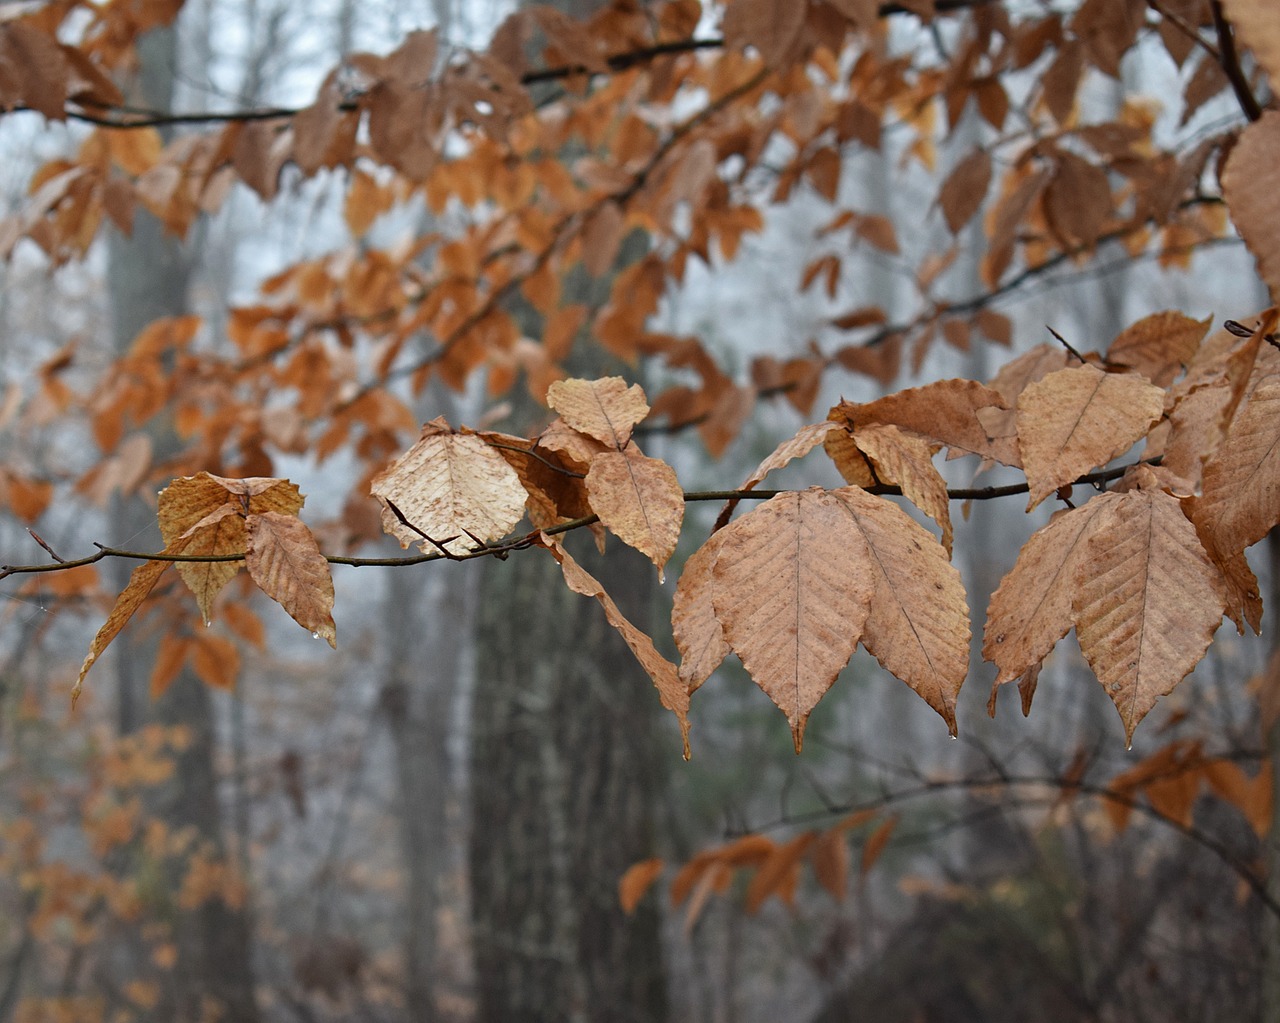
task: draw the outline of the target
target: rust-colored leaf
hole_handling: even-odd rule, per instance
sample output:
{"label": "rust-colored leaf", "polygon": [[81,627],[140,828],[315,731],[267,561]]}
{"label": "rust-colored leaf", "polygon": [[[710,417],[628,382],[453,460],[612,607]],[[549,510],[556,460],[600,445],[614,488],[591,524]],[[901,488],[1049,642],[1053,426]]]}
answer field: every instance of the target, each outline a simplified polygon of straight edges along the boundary
{"label": "rust-colored leaf", "polygon": [[887,845],[898,822],[898,816],[890,816],[883,820],[867,839],[863,846],[860,868],[861,875],[865,876],[879,859]]}
{"label": "rust-colored leaf", "polygon": [[723,30],[727,44],[735,48],[755,46],[768,66],[782,65],[804,24],[806,5],[789,0],[732,0],[724,15]]}
{"label": "rust-colored leaf", "polygon": [[1085,364],[1053,372],[1024,389],[1017,402],[1017,431],[1020,450],[1030,489],[1028,512],[1063,485],[1125,452],[1158,421],[1163,411],[1164,391],[1135,374],[1108,374],[1094,366]]}
{"label": "rust-colored leaf", "polygon": [[224,637],[201,630],[190,638],[190,664],[198,678],[209,686],[226,691],[234,690],[240,669],[240,654],[234,643]]}
{"label": "rust-colored leaf", "polygon": [[1171,691],[1202,657],[1223,617],[1225,596],[1220,576],[1201,546],[1177,499],[1154,487],[1120,494],[1102,509],[1086,543],[1086,556],[1076,564],[1077,589],[1072,606],[1081,650],[1119,711],[1129,742],[1136,726],[1160,697]]}
{"label": "rust-colored leaf", "polygon": [[651,858],[634,864],[625,871],[618,884],[619,902],[624,912],[628,914],[633,913],[640,900],[649,889],[660,874],[664,866],[664,861],[660,858]]}
{"label": "rust-colored leaf", "polygon": [[663,461],[643,455],[632,445],[624,450],[605,452],[594,457],[585,481],[592,509],[608,529],[629,545],[644,553],[659,568],[659,574],[673,552],[678,541],[684,513],[683,493],[674,470]]}
{"label": "rust-colored leaf", "polygon": [[[170,561],[148,561],[134,570],[126,587],[119,595],[107,619],[99,629],[90,645],[90,649],[81,667],[71,694],[73,707],[81,692],[83,681],[91,667],[142,605],[162,574],[171,565]],[[185,554],[185,540],[166,548],[165,554]]]}
{"label": "rust-colored leaf", "polygon": [[336,630],[332,616],[334,589],[328,564],[309,528],[294,516],[267,512],[248,516],[245,525],[247,534],[246,563],[249,574],[258,586],[316,638],[323,637],[336,649]]}
{"label": "rust-colored leaf", "polygon": [[725,533],[721,531],[711,535],[705,543],[686,560],[675,590],[672,613],[672,629],[677,648],[681,655],[679,675],[693,693],[721,663],[730,650],[721,625],[715,614],[712,596],[714,584],[714,566]]}
{"label": "rust-colored leaf", "polygon": [[[1245,128],[1230,153],[1222,173],[1223,194],[1237,229],[1257,261],[1259,274],[1270,290],[1273,301],[1280,301],[1280,194],[1266,169],[1280,165],[1280,110],[1267,110],[1260,119]],[[1274,22],[1276,12],[1270,11],[1262,16]],[[1239,7],[1249,6],[1241,0]]]}
{"label": "rust-colored leaf", "polygon": [[992,174],[991,156],[983,149],[975,149],[960,161],[951,172],[940,190],[938,200],[949,230],[955,235],[967,224],[981,206],[989,187]]}
{"label": "rust-colored leaf", "polygon": [[933,452],[926,441],[889,424],[874,424],[859,429],[853,437],[858,446],[872,461],[878,478],[881,482],[901,486],[904,496],[938,524],[942,531],[942,543],[949,557],[952,553],[953,529],[949,513],[949,499],[945,481],[932,462]]}
{"label": "rust-colored leaf", "polygon": [[639,385],[628,385],[620,376],[593,380],[571,379],[551,383],[547,393],[547,402],[570,427],[618,450],[627,446],[634,426],[647,417],[649,406]]}
{"label": "rust-colored leaf", "polygon": [[689,703],[689,689],[681,680],[675,667],[656,650],[649,636],[634,626],[623,614],[598,581],[582,568],[556,539],[541,532],[538,543],[548,550],[561,566],[566,583],[574,592],[595,598],[603,607],[608,621],[620,634],[637,660],[649,675],[658,691],[663,706],[675,714],[681,730],[686,760],[690,756],[688,711]]}
{"label": "rust-colored leaf", "polygon": [[382,505],[383,528],[406,548],[417,541],[425,552],[442,548],[453,554],[463,554],[480,542],[503,538],[521,519],[527,495],[516,473],[499,454],[476,436],[455,434],[441,417],[425,425],[419,440],[398,460],[374,479],[370,491]]}
{"label": "rust-colored leaf", "polygon": [[818,837],[816,831],[805,831],[790,840],[774,848],[760,866],[749,884],[746,896],[745,907],[748,913],[754,914],[771,895],[777,895],[789,906],[792,901],[799,864]]}
{"label": "rust-colored leaf", "polygon": [[149,693],[152,699],[156,699],[168,690],[187,658],[191,642],[189,638],[170,631],[163,634],[159,641],[149,683]]}
{"label": "rust-colored leaf", "polygon": [[810,857],[815,877],[821,886],[837,901],[842,900],[846,893],[849,864],[848,840],[843,829],[829,829],[820,834],[813,846]]}
{"label": "rust-colored leaf", "polygon": [[875,585],[862,533],[832,493],[813,489],[777,496],[726,527],[715,564],[712,599],[726,639],[758,686],[787,714],[797,752],[801,749],[805,721],[854,652],[868,614]]}
{"label": "rust-colored leaf", "polygon": [[919,694],[945,721],[951,734],[956,734],[955,701],[967,673],[970,626],[966,598],[960,576],[935,538],[890,500],[870,495],[856,486],[830,492],[843,505],[868,551],[868,566],[875,586],[861,642],[883,667]]}

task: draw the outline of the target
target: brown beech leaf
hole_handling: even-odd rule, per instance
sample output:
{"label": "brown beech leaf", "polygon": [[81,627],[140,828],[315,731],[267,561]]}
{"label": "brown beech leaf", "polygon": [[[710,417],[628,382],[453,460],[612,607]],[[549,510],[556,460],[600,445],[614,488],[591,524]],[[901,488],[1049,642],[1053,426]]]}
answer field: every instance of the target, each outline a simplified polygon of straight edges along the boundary
{"label": "brown beech leaf", "polygon": [[628,386],[621,377],[608,377],[595,380],[572,379],[553,382],[548,389],[547,402],[570,427],[618,450],[624,448],[630,439],[633,428],[648,415],[649,407],[642,388],[635,384]]}
{"label": "brown beech leaf", "polygon": [[1013,466],[1021,465],[1016,443],[1013,437],[992,436],[977,414],[983,408],[1005,409],[1007,404],[998,392],[972,380],[952,379],[903,390],[866,404],[843,402],[832,409],[834,413],[857,428],[874,423],[890,424],[938,442],[951,449],[951,457],[972,454]]}
{"label": "brown beech leaf", "polygon": [[624,873],[618,884],[619,902],[624,912],[628,914],[633,913],[640,900],[649,889],[662,871],[665,862],[660,858],[651,858],[631,865]]}
{"label": "brown beech leaf", "polygon": [[714,566],[724,535],[723,530],[712,534],[705,543],[686,560],[675,590],[672,614],[672,631],[681,659],[679,674],[691,693],[701,686],[729,653],[730,648],[724,637],[723,629],[715,613],[712,597],[714,582]]}
{"label": "brown beech leaf", "polygon": [[979,209],[988,191],[992,174],[991,156],[983,149],[975,149],[955,166],[944,183],[939,193],[938,200],[949,230],[956,235]]}
{"label": "brown beech leaf", "polygon": [[437,543],[453,554],[464,554],[477,541],[490,541],[503,537],[521,520],[527,495],[516,473],[498,453],[477,436],[455,434],[441,417],[423,426],[421,437],[406,453],[374,479],[370,491],[382,505],[383,528],[406,548],[418,541],[423,551],[434,550]]}
{"label": "brown beech leaf", "polygon": [[1280,81],[1280,24],[1274,4],[1265,0],[1223,0],[1224,10],[1244,44],[1248,46],[1267,73],[1272,82]]}
{"label": "brown beech leaf", "polygon": [[594,457],[602,452],[615,449],[569,426],[562,418],[557,418],[543,430],[537,440],[537,448],[555,452],[564,461],[577,470],[585,473]]}
{"label": "brown beech leaf", "polygon": [[284,608],[296,622],[317,638],[323,637],[336,649],[336,630],[332,616],[334,589],[328,564],[309,528],[296,516],[267,512],[248,516],[245,525],[247,536],[246,561],[248,572],[260,589]]}
{"label": "brown beech leaf", "polygon": [[1061,346],[1043,343],[1035,346],[1004,365],[990,382],[989,386],[999,393],[1012,411],[1018,397],[1026,386],[1041,379],[1049,373],[1066,367],[1069,355]]}
{"label": "brown beech leaf", "polygon": [[956,734],[955,701],[968,670],[970,627],[966,597],[960,576],[935,538],[892,501],[871,495],[856,486],[830,492],[849,514],[869,553],[868,567],[875,585],[862,639],[864,647],[892,674],[904,682],[942,716],[952,736]]}
{"label": "brown beech leaf", "polygon": [[683,493],[674,470],[663,461],[643,455],[632,446],[624,450],[604,452],[594,458],[585,481],[591,507],[606,527],[626,543],[645,554],[658,567],[660,576],[678,541],[684,513]]}
{"label": "brown beech leaf", "polygon": [[1140,439],[1163,414],[1164,391],[1135,374],[1109,374],[1088,364],[1056,371],[1024,389],[1017,402],[1017,434],[1030,492],[1028,512],[1065,484],[1120,455]]}
{"label": "brown beech leaf", "polygon": [[809,830],[774,848],[760,865],[748,887],[745,903],[746,912],[753,914],[758,911],[768,897],[777,894],[786,904],[791,904],[794,894],[796,876],[800,863],[818,837],[818,832]]}
{"label": "brown beech leaf", "polygon": [[1237,554],[1258,541],[1280,520],[1280,380],[1263,383],[1247,399],[1228,429],[1225,438],[1203,470],[1203,494],[1192,502],[1191,516],[1202,535],[1211,537],[1216,548],[1227,555]]}
{"label": "brown beech leaf", "polygon": [[727,526],[714,564],[712,601],[730,647],[737,653],[754,681],[788,716],[797,753],[801,748],[806,719],[852,656],[868,615],[875,583],[863,534],[832,493],[818,489],[780,494]]}
{"label": "brown beech leaf", "polygon": [[815,877],[819,884],[837,901],[843,900],[846,894],[847,881],[849,868],[849,857],[848,840],[843,829],[832,828],[821,833],[813,846],[810,857]]}
{"label": "brown beech leaf", "polygon": [[[1267,110],[1259,120],[1246,126],[1230,153],[1222,173],[1223,194],[1237,229],[1257,261],[1259,274],[1270,290],[1273,301],[1280,301],[1280,190],[1276,189],[1267,170],[1280,163],[1280,110]],[[1274,9],[1262,15],[1260,4],[1258,16],[1275,22]]]}
{"label": "brown beech leaf", "polygon": [[556,538],[540,533],[538,539],[539,544],[548,550],[561,566],[566,583],[573,591],[596,599],[604,609],[608,621],[620,634],[637,660],[649,675],[658,691],[662,705],[675,714],[681,730],[685,760],[690,757],[688,712],[689,704],[689,690],[678,674],[677,669],[656,650],[649,636],[634,626],[623,614],[598,581],[579,565]]}
{"label": "brown beech leaf", "polygon": [[1115,338],[1107,352],[1107,362],[1136,370],[1157,386],[1167,388],[1190,362],[1211,326],[1211,318],[1199,321],[1177,311],[1165,311],[1149,315],[1131,325]]}
{"label": "brown beech leaf", "polygon": [[287,515],[297,515],[305,502],[296,485],[285,479],[270,477],[227,478],[207,473],[200,473],[204,477],[222,487],[230,494],[240,497],[246,514],[272,511]]}
{"label": "brown beech leaf", "polygon": [[1048,524],[1032,534],[1019,553],[1013,568],[1006,574],[989,602],[982,656],[997,666],[998,671],[993,690],[1034,670],[1072,626],[1072,603],[1078,566],[1086,554],[1086,544],[1100,513],[1119,496],[1103,493],[1077,508],[1058,512]]}
{"label": "brown beech leaf", "polygon": [[1098,517],[1086,543],[1086,554],[1075,564],[1076,582],[1073,610],[1081,650],[1119,711],[1129,743],[1136,725],[1151,709],[1158,698],[1170,692],[1195,666],[1203,656],[1224,614],[1225,595],[1219,572],[1206,555],[1177,498],[1155,488],[1130,491],[1109,501]]}
{"label": "brown beech leaf", "polygon": [[562,459],[552,450],[534,450],[535,442],[516,436],[491,432],[482,432],[475,434],[496,450],[516,472],[527,494],[527,508],[531,521],[536,528],[547,528],[568,521],[593,515],[583,480],[567,459]]}
{"label": "brown beech leaf", "polygon": [[781,64],[805,23],[806,6],[793,0],[734,0],[727,8],[723,23],[724,36],[728,45],[739,48],[749,45],[757,49],[768,66],[775,67]]}
{"label": "brown beech leaf", "polygon": [[[91,667],[142,605],[160,577],[172,562],[166,561],[147,561],[132,572],[129,582],[117,598],[107,619],[95,635],[71,693],[73,708],[81,692],[84,679]],[[186,554],[186,541],[181,540],[174,544],[167,546],[164,554]]]}
{"label": "brown beech leaf", "polygon": [[200,630],[189,639],[189,662],[199,679],[211,687],[227,691],[234,690],[240,669],[240,654],[232,640]]}
{"label": "brown beech leaf", "polygon": [[[746,491],[753,490],[771,472],[786,466],[793,460],[807,454],[834,432],[844,432],[838,423],[828,421],[803,427],[796,435],[780,444],[750,475],[739,489]],[[729,520],[741,499],[731,498],[722,509],[713,527],[713,531],[721,529]]]}
{"label": "brown beech leaf", "polygon": [[942,542],[949,558],[952,552],[953,529],[949,513],[949,499],[945,482],[932,460],[933,452],[926,441],[889,424],[868,425],[858,430],[854,439],[861,450],[870,458],[881,482],[901,486],[904,496],[938,524],[942,531]]}
{"label": "brown beech leaf", "polygon": [[[222,556],[244,553],[246,546],[245,518],[240,506],[229,502],[220,506],[181,535],[187,542],[186,553],[205,556]],[[211,622],[213,604],[219,592],[238,572],[246,563],[242,560],[209,562],[175,563],[179,574],[195,597],[205,624]]]}
{"label": "brown beech leaf", "polygon": [[824,449],[846,483],[864,487],[873,486],[877,481],[870,463],[846,427],[826,435],[823,442]]}
{"label": "brown beech leaf", "polygon": [[[159,493],[157,509],[159,527],[166,544],[171,546],[180,539],[186,541],[186,553],[203,556],[221,556],[244,553],[245,548],[244,515],[251,509],[258,511],[276,510],[295,515],[304,502],[296,487],[287,481],[272,478],[230,479],[202,472],[194,476],[175,479]],[[244,561],[177,563],[177,571],[195,597],[204,622],[210,622],[215,598],[228,581],[243,567]]]}

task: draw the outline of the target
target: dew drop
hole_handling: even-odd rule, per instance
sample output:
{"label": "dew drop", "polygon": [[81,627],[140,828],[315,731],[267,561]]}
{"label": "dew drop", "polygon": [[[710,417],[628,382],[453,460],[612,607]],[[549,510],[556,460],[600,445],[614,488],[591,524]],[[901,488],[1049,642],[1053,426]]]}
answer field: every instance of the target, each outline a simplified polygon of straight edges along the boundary
{"label": "dew drop", "polygon": [[211,628],[212,624],[212,620],[210,619],[206,619],[205,623],[204,623],[206,628]]}
{"label": "dew drop", "polygon": [[311,635],[313,639],[317,639],[316,640],[320,639],[320,634],[317,632],[313,631]]}

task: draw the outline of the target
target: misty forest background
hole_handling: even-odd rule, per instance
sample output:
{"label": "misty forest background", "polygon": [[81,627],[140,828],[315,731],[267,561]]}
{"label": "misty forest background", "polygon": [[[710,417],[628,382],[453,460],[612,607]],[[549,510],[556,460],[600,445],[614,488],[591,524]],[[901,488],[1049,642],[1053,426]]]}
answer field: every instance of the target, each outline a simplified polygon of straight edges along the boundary
{"label": "misty forest background", "polygon": [[[255,596],[266,634],[233,620],[212,623],[240,652],[223,689],[183,671],[160,701],[148,696],[158,640],[142,623],[119,638],[72,713],[67,692],[106,604],[61,596],[56,579],[0,583],[0,1023],[63,1020],[589,1020],[751,1023],[773,1020],[1259,1020],[1266,964],[1263,911],[1228,863],[1259,858],[1262,842],[1237,810],[1205,798],[1192,826],[1222,844],[1227,858],[1140,812],[1120,831],[1104,806],[1008,778],[1060,778],[1078,761],[1104,781],[1173,739],[1212,736],[1216,750],[1254,769],[1263,745],[1252,679],[1265,665],[1268,639],[1221,633],[1201,668],[1155,711],[1127,752],[1115,711],[1069,639],[1047,664],[1029,720],[1007,692],[993,721],[985,713],[991,669],[975,652],[954,743],[935,714],[861,652],[813,716],[799,757],[784,719],[736,666],[725,665],[694,701],[693,760],[681,760],[679,733],[595,603],[568,592],[548,557],[401,569],[335,569],[341,642],[335,654]],[[221,210],[178,243],[141,211],[132,238],[108,228],[84,259],[52,270],[35,246],[19,245],[0,273],[0,392],[19,395],[73,341],[69,388],[83,387],[156,316],[197,313],[220,338],[228,308],[285,265],[346,246],[391,246],[434,227],[421,204],[394,209],[357,240],[343,222],[344,174],[289,177],[271,205],[238,184]],[[174,29],[148,36],[138,94],[153,109],[226,109],[307,103],[325,70],[351,51],[387,52],[412,29],[435,26],[448,44],[480,47],[513,4],[483,0],[188,0]],[[1044,273],[990,307],[1012,320],[1011,351],[977,340],[964,352],[935,345],[918,368],[904,364],[898,387],[954,375],[986,380],[1010,356],[1061,333],[1079,350],[1099,350],[1138,316],[1168,308],[1202,319],[1246,318],[1268,303],[1245,247],[1232,237],[1171,268],[1104,244],[1094,260]],[[739,373],[758,355],[800,355],[837,310],[821,288],[798,289],[801,269],[841,242],[820,236],[831,206],[799,187],[733,261],[695,267],[664,298],[654,329],[695,336]],[[941,177],[984,129],[970,110],[930,176],[888,134],[880,153],[859,152],[842,175],[840,202],[892,218],[907,254],[842,247],[845,279],[898,323],[916,314],[910,274],[919,254],[950,244],[933,202]],[[775,896],[749,914],[742,881],[673,906],[668,882],[697,851],[757,831],[775,839],[883,798],[894,826],[849,829],[853,870],[839,899],[806,874],[791,904]],[[1080,102],[1098,111],[1147,110],[1166,139],[1195,140],[1240,117],[1228,93],[1180,123],[1181,72],[1157,45],[1138,44],[1116,80],[1090,76]],[[808,418],[783,398],[761,402],[744,434],[714,461],[692,431],[646,437],[647,450],[672,462],[688,489],[731,487]],[[59,498],[38,521],[40,536],[67,556],[104,545],[159,550],[154,510],[103,489]],[[979,609],[1051,502],[1027,520],[1019,500],[986,503],[956,521],[956,560]],[[0,394],[0,454],[48,477],[75,478],[97,460],[86,423],[56,408],[17,429]],[[26,114],[0,120],[0,204],[18,209],[36,166],[74,150],[88,128]],[[638,623],[667,616],[680,553],[661,587],[644,559],[616,544],[592,567]],[[536,428],[541,411],[512,397],[496,409],[479,381],[461,396],[433,385],[412,402],[419,418]],[[310,523],[340,520],[352,471],[341,452],[326,460],[280,455],[273,469],[301,486]],[[945,280],[957,299],[980,291],[981,229],[973,226]],[[657,856],[669,866],[631,914],[620,908],[618,882],[630,865]],[[951,27],[897,17],[888,28],[890,48],[945,47]],[[831,372],[812,408],[882,394],[865,376]],[[0,512],[0,561],[28,560],[33,542],[18,517]],[[685,520],[689,551],[707,535],[717,508],[701,504]],[[778,483],[839,483],[834,471],[805,465]],[[103,567],[103,595],[120,591],[131,565]],[[1264,596],[1277,587],[1276,569],[1256,559]],[[944,471],[965,485],[973,467],[959,462]],[[580,375],[610,372],[598,359]]]}

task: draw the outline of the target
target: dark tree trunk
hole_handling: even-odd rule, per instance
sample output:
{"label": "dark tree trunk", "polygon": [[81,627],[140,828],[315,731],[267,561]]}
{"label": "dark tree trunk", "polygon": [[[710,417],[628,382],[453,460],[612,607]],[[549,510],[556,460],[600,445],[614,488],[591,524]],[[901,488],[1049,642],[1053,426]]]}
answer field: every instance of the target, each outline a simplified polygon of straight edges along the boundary
{"label": "dark tree trunk", "polygon": [[[651,809],[655,755],[650,731],[656,699],[650,683],[594,602],[568,591],[553,559],[531,552],[486,567],[479,610],[477,681],[473,711],[470,870],[480,1021],[658,1021],[666,1009],[657,915],[652,909],[625,916],[618,903],[617,881],[629,864],[652,854]],[[607,560],[576,552],[635,622],[645,622],[654,571],[646,560],[615,543]]]}

